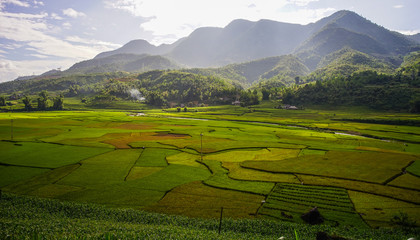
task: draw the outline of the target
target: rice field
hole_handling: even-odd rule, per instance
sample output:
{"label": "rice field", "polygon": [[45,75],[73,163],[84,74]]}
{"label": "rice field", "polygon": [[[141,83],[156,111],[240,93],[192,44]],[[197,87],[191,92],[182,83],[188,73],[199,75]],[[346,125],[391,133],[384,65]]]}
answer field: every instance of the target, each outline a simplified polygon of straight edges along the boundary
{"label": "rice field", "polygon": [[[195,111],[178,113],[175,109],[160,110],[156,109],[142,111],[145,115],[138,116],[132,112],[110,111],[81,111],[0,113],[0,189],[8,193],[56,199],[63,201],[100,204],[110,207],[142,209],[147,211],[201,218],[218,218],[222,206],[225,210],[226,217],[235,218],[270,219],[302,223],[301,215],[316,206],[325,219],[324,226],[382,227],[390,226],[392,216],[401,212],[410,212],[409,216],[419,224],[420,194],[420,127],[351,122],[341,121],[352,117],[347,111],[309,110],[291,112],[286,110],[266,108],[247,109],[222,106],[218,107],[199,108]],[[363,118],[411,118],[420,119],[416,115],[375,113],[365,112]]]}

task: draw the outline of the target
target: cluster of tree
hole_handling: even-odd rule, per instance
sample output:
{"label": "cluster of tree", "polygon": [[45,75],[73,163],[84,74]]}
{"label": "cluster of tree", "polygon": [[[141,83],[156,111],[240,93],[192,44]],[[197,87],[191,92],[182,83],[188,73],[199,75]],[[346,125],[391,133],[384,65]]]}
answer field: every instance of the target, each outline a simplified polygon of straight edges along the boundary
{"label": "cluster of tree", "polygon": [[205,76],[189,73],[177,71],[160,71],[152,71],[138,75],[134,85],[146,98],[146,102],[151,105],[160,106],[164,105],[170,102],[185,103],[197,101],[203,103],[229,103],[241,93],[241,89],[220,78],[209,76]]}
{"label": "cluster of tree", "polygon": [[[37,103],[37,110],[43,110],[41,111],[50,110],[63,110],[64,106],[64,96],[61,94],[51,98],[46,90],[42,91],[38,94],[38,98],[36,99]],[[32,99],[28,96],[24,96],[22,100],[25,110],[28,111],[34,110],[32,103]],[[53,104],[54,105],[50,106],[50,100],[52,100]]]}
{"label": "cluster of tree", "polygon": [[4,96],[0,96],[0,106],[6,106],[6,97]]}
{"label": "cluster of tree", "polygon": [[63,76],[54,78],[46,77],[41,77],[32,79],[24,80],[18,80],[2,83],[0,88],[3,93],[11,94],[15,92],[22,92],[25,94],[36,94],[39,92],[44,90],[49,91],[68,91],[72,87],[78,85],[77,93],[84,93],[99,92],[103,85],[105,83],[111,79],[116,79],[128,76],[128,73],[120,72],[113,72],[111,73],[101,73],[87,74],[75,75]]}
{"label": "cluster of tree", "polygon": [[287,103],[297,105],[314,105],[319,104],[342,105],[361,105],[368,106],[372,108],[388,110],[406,110],[410,109],[413,112],[419,112],[420,92],[420,75],[412,76],[403,75],[400,71],[394,75],[379,74],[373,71],[367,71],[355,73],[347,77],[337,77],[324,81],[317,81],[313,84],[305,84],[307,85],[282,90],[282,94],[283,103]]}

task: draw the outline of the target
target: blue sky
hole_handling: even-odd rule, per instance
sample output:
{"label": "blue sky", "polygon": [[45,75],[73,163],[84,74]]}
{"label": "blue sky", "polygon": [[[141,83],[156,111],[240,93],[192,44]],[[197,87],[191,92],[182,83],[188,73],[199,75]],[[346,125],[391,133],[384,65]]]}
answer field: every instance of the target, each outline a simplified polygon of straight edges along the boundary
{"label": "blue sky", "polygon": [[339,10],[351,10],[376,23],[389,29],[409,34],[420,33],[420,0],[414,0],[175,0],[13,0],[0,0],[0,82],[12,80],[19,76],[38,74],[57,68],[66,69],[76,62],[93,58],[98,53],[115,49],[134,39],[144,39],[156,45],[173,42],[188,35],[196,28],[206,26],[224,27],[232,20],[240,18],[255,21],[262,19],[304,24],[314,22]]}

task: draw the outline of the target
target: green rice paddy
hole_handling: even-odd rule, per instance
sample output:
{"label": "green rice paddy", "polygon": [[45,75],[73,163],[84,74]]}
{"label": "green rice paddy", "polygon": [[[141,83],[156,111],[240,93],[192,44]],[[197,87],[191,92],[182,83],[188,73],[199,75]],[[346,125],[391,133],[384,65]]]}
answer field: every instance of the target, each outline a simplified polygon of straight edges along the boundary
{"label": "green rice paddy", "polygon": [[[390,226],[392,216],[402,211],[420,224],[420,126],[405,126],[340,121],[354,117],[355,112],[324,110],[289,111],[270,108],[262,106],[253,109],[225,106],[191,109],[191,112],[178,112],[174,109],[159,110],[155,109],[141,111],[146,115],[136,116],[136,112],[106,111],[81,111],[0,113],[0,186],[3,192],[69,201],[101,204],[111,207],[125,207],[163,213],[203,218],[218,218],[221,206],[226,209],[226,217],[268,219],[302,223],[301,215],[314,207],[318,207],[325,220],[325,226],[383,227]],[[373,119],[420,119],[418,115],[399,113],[389,113],[361,112],[360,118]]]}

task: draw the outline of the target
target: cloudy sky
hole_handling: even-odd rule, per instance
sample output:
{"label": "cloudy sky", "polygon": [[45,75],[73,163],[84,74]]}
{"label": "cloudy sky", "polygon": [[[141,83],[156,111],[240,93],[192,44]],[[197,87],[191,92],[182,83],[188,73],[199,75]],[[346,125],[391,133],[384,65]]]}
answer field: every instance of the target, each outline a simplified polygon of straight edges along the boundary
{"label": "cloudy sky", "polygon": [[38,74],[57,68],[66,69],[76,62],[93,58],[97,53],[115,49],[134,39],[144,39],[156,45],[173,42],[178,39],[189,35],[194,29],[204,26],[224,27],[232,20],[240,18],[255,21],[262,19],[304,24],[314,22],[339,10],[351,10],[384,27],[407,34],[420,33],[420,0],[414,0],[0,0],[0,82],[12,80],[19,76]]}

